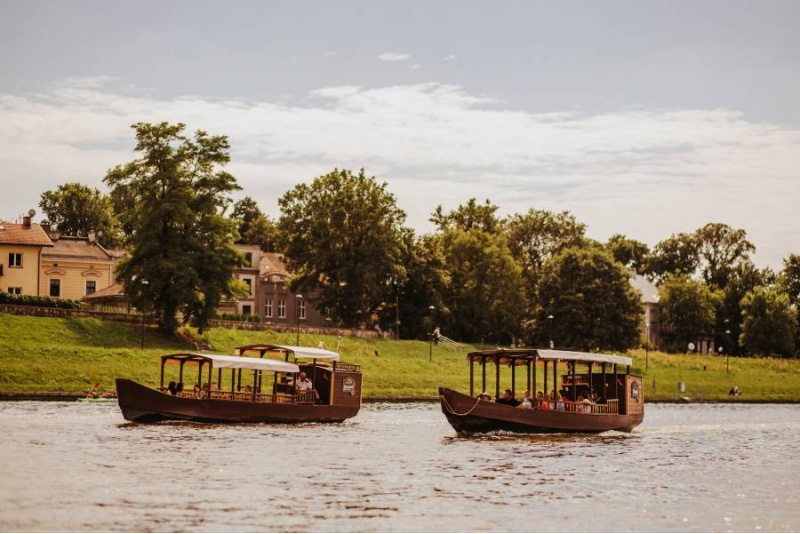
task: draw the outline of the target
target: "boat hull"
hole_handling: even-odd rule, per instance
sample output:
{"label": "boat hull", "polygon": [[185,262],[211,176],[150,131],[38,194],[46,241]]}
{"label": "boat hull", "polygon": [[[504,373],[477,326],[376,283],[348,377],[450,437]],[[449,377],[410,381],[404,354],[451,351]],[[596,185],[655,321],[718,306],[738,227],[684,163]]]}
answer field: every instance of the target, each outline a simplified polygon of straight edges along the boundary
{"label": "boat hull", "polygon": [[357,415],[360,405],[325,405],[278,403],[270,403],[209,399],[201,399],[173,396],[147,387],[128,379],[117,378],[116,383],[119,406],[125,419],[130,421],[148,423],[173,420],[184,421],[218,423],[271,423],[278,424],[301,423],[331,423],[340,422]]}
{"label": "boat hull", "polygon": [[447,388],[439,388],[440,400],[442,411],[453,428],[460,433],[485,433],[501,431],[534,434],[561,433],[598,433],[608,431],[630,432],[643,421],[643,413],[633,415],[611,414],[589,414],[552,410],[530,409],[519,409],[493,402],[483,401]]}

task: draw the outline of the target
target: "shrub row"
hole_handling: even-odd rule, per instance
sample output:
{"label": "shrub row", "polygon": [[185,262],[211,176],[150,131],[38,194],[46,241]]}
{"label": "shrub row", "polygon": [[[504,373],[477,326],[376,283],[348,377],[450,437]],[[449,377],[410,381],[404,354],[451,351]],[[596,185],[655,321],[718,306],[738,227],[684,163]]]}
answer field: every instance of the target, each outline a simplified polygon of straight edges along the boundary
{"label": "shrub row", "polygon": [[47,296],[27,295],[20,295],[12,294],[0,291],[0,304],[4,304],[30,306],[77,310],[81,308],[80,301],[69,299],[60,299]]}
{"label": "shrub row", "polygon": [[249,322],[256,323],[260,323],[262,320],[260,316],[256,315],[248,315],[236,314],[224,313],[215,317],[220,320],[231,321]]}

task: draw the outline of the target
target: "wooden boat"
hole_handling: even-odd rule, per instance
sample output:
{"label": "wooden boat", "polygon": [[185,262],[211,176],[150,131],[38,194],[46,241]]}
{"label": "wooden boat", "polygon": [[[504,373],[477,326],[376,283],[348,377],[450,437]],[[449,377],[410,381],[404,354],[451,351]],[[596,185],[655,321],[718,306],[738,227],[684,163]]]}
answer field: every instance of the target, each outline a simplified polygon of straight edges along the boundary
{"label": "wooden boat", "polygon": [[[356,415],[360,409],[362,376],[359,365],[339,361],[339,353],[315,348],[269,345],[261,356],[280,354],[283,360],[264,357],[256,358],[245,356],[218,355],[192,352],[171,354],[161,357],[160,386],[155,390],[128,379],[116,378],[119,405],[125,419],[138,422],[155,422],[167,420],[230,423],[276,423],[341,422]],[[313,389],[303,390],[293,387],[302,371],[312,377]],[[186,382],[196,385],[184,388]],[[165,386],[169,378],[175,379]]]}
{"label": "wooden boat", "polygon": [[[501,431],[524,433],[596,433],[613,430],[629,432],[642,422],[644,414],[644,397],[641,377],[630,374],[632,361],[629,357],[547,349],[496,349],[469,353],[466,358],[470,365],[470,391],[468,395],[443,387],[439,388],[441,408],[452,427],[460,433],[479,433]],[[486,391],[487,365],[494,365],[495,377],[495,398],[500,399],[500,367],[510,367],[512,396],[516,397],[516,370],[521,367],[525,372],[527,389],[533,391],[532,384],[544,384],[544,392],[551,390],[551,395],[531,399],[531,409],[509,406],[484,398],[482,393],[476,397],[474,368],[480,364],[481,374],[481,392]],[[588,395],[593,390],[601,398],[600,402],[580,401],[579,395]],[[541,382],[537,380],[537,369],[540,365],[544,368]]]}

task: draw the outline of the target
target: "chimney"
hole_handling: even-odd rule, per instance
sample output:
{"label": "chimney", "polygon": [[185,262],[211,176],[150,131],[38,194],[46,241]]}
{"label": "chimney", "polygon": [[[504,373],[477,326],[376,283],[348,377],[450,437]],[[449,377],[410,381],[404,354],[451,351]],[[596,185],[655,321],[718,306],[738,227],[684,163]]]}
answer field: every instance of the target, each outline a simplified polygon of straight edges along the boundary
{"label": "chimney", "polygon": [[24,229],[30,229],[31,227],[31,216],[23,216],[23,220],[22,227]]}
{"label": "chimney", "polygon": [[90,231],[88,234],[88,242],[91,243],[95,243],[96,241],[96,235],[95,231]]}

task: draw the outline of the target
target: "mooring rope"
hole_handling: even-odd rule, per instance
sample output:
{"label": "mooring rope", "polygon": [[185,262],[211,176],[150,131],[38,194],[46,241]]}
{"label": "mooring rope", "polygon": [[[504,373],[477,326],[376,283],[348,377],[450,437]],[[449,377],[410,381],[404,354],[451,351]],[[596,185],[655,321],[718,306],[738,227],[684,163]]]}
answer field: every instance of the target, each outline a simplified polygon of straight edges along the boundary
{"label": "mooring rope", "polygon": [[481,400],[482,399],[478,398],[472,408],[470,408],[467,412],[463,413],[457,413],[452,407],[449,403],[444,395],[441,396],[442,401],[448,410],[454,415],[461,417],[467,416],[477,407]]}

